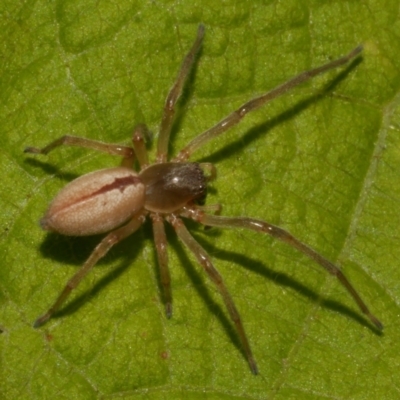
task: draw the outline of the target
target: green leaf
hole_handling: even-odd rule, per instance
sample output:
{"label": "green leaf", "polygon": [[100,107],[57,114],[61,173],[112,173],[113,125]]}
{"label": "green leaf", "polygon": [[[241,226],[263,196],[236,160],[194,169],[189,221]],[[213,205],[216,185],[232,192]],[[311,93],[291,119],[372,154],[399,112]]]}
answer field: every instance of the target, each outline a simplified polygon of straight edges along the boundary
{"label": "green leaf", "polygon": [[[200,3],[119,1],[15,2],[7,0],[0,5],[1,24],[0,125],[2,184],[0,200],[1,236],[0,301],[1,399],[177,398],[196,399],[268,398],[297,399],[336,398],[399,398],[395,374],[400,368],[399,284],[400,114],[399,100],[400,64],[398,5],[397,1],[337,2],[292,1]],[[25,146],[43,146],[66,133],[108,142],[129,144],[133,126],[144,121],[157,136],[164,100],[201,21],[206,27],[206,35],[196,68],[179,105],[170,148],[175,155],[186,143],[249,99],[268,90],[300,72],[346,53],[361,42],[365,45],[361,61],[319,77],[246,117],[243,122],[197,152],[192,159],[215,163],[219,176],[210,189],[207,204],[222,203],[224,215],[257,217],[283,227],[341,267],[373,311],[385,325],[384,334],[377,334],[338,281],[293,249],[270,238],[249,231],[205,230],[190,222],[189,229],[211,255],[241,313],[261,375],[251,375],[237,335],[218,294],[192,256],[182,247],[171,228],[167,230],[172,281],[174,314],[170,320],[165,318],[151,228],[149,224],[114,248],[72,294],[66,305],[44,326],[35,330],[31,323],[48,308],[69,278],[76,272],[101,238],[70,238],[41,231],[37,223],[51,198],[70,180],[89,171],[119,164],[115,158],[78,148],[61,148],[45,157],[23,155]]]}

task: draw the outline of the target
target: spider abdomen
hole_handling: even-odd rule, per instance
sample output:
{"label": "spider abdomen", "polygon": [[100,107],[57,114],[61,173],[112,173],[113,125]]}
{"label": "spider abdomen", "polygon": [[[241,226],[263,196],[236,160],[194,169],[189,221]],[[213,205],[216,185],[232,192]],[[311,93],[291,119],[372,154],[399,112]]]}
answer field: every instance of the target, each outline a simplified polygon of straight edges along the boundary
{"label": "spider abdomen", "polygon": [[70,236],[84,236],[107,232],[117,227],[134,215],[144,206],[145,188],[136,172],[128,168],[118,167],[95,171],[80,177],[71,182],[62,189],[51,203],[45,215],[40,222],[43,229],[53,231]]}
{"label": "spider abdomen", "polygon": [[194,201],[204,198],[206,193],[207,183],[206,178],[198,163],[175,163],[171,162],[152,165],[141,172],[139,176],[146,188],[145,208],[150,211],[154,212],[167,213],[174,212],[186,205]]}

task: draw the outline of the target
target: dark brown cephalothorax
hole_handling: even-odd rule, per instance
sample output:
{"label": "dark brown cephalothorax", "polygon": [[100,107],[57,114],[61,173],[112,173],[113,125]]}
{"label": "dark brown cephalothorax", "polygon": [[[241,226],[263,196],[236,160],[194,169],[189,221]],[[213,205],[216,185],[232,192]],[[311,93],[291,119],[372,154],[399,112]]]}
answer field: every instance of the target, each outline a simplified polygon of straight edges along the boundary
{"label": "dark brown cephalothorax", "polygon": [[169,213],[177,211],[186,205],[205,197],[207,186],[207,181],[199,163],[166,163],[154,164],[140,172],[139,176],[146,188],[145,207],[148,211],[163,213]]}
{"label": "dark brown cephalothorax", "polygon": [[[251,370],[255,375],[259,372],[239,313],[225,283],[206,252],[185,227],[183,218],[189,218],[209,227],[232,228],[242,228],[268,234],[296,248],[338,278],[362,311],[378,329],[383,329],[382,324],[370,311],[353,286],[338,267],[283,229],[261,220],[247,217],[225,217],[217,215],[221,208],[219,204],[201,206],[206,194],[207,181],[215,177],[214,167],[209,163],[199,164],[188,161],[195,151],[239,122],[245,115],[315,76],[345,64],[359,55],[362,50],[361,46],[355,48],[349,54],[316,68],[303,72],[268,92],[250,100],[212,127],[196,137],[170,161],[167,152],[175,108],[202,42],[205,30],[201,24],[194,44],[186,56],[173,86],[167,95],[158,138],[156,161],[150,165],[144,141],[147,129],[143,124],[137,125],[132,138],[133,148],[117,144],[111,144],[73,136],[63,136],[41,149],[30,147],[24,150],[29,153],[45,154],[62,145],[80,146],[122,157],[122,167],[100,170],[83,176],[68,184],[53,200],[41,222],[42,228],[68,235],[81,236],[109,232],[97,246],[82,267],[68,282],[49,310],[35,321],[34,326],[39,327],[52,317],[68,297],[72,291],[111,247],[136,231],[149,215],[152,224],[167,317],[172,317],[172,300],[170,276],[168,267],[167,240],[164,225],[166,221],[172,225],[181,241],[194,255],[220,293],[235,327]],[[139,174],[132,169],[136,159],[140,167]],[[203,174],[206,169],[211,172],[210,177]]]}

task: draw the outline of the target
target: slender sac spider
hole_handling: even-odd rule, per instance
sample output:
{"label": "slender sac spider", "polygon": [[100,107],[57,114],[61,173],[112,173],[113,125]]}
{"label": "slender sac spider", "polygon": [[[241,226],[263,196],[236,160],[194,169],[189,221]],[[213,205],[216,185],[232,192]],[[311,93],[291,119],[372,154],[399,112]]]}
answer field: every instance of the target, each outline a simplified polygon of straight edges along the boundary
{"label": "slender sac spider", "polygon": [[[99,170],[82,176],[70,183],[56,196],[41,221],[42,229],[73,236],[83,236],[109,232],[93,251],[82,267],[68,282],[50,309],[35,321],[34,327],[39,327],[52,317],[82,280],[102,257],[116,244],[139,229],[148,215],[152,222],[167,318],[172,316],[172,300],[166,236],[164,222],[170,223],[185,246],[191,251],[220,293],[239,337],[251,370],[256,375],[258,370],[240,315],[222,277],[214,266],[208,254],[187,230],[182,218],[192,219],[208,227],[231,228],[245,228],[270,235],[296,248],[320,265],[328,272],[336,277],[375,326],[381,330],[384,326],[370,311],[355,289],[338,267],[286,231],[267,222],[247,217],[227,217],[219,216],[220,205],[201,206],[206,194],[207,184],[215,175],[213,164],[188,162],[194,152],[238,123],[248,113],[255,110],[303,82],[334,68],[344,65],[361,53],[362,47],[357,47],[345,56],[321,66],[304,72],[266,93],[247,102],[211,128],[194,138],[176,157],[169,161],[167,154],[170,134],[174,119],[175,107],[201,46],[205,28],[201,25],[198,29],[196,40],[184,60],[175,82],[166,99],[158,139],[156,161],[150,165],[144,142],[146,128],[143,124],[136,127],[133,134],[133,148],[117,144],[109,144],[79,137],[63,136],[41,149],[29,147],[24,152],[45,154],[62,145],[85,147],[124,158],[120,167]],[[141,167],[137,173],[132,169],[135,159]]]}

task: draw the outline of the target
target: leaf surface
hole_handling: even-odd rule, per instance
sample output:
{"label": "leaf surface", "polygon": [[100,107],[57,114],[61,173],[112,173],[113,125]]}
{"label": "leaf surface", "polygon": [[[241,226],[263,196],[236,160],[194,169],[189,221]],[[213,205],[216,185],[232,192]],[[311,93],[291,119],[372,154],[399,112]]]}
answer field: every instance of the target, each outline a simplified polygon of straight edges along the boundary
{"label": "leaf surface", "polygon": [[[210,2],[188,5],[178,2],[90,1],[46,2],[38,0],[23,3],[4,1],[0,7],[2,73],[0,77],[0,124],[2,187],[0,194],[1,242],[0,295],[1,397],[7,399],[81,399],[121,397],[136,399],[239,399],[399,398],[399,385],[394,374],[400,368],[399,300],[400,296],[399,247],[400,198],[399,11],[396,0],[359,2]],[[291,248],[268,237],[245,231],[205,230],[190,222],[187,226],[212,257],[240,310],[261,375],[251,375],[237,337],[219,295],[191,256],[180,244],[172,229],[167,228],[174,312],[170,321],[165,318],[151,228],[149,224],[114,248],[72,294],[66,305],[44,326],[35,330],[31,323],[46,310],[68,280],[79,268],[102,237],[69,238],[41,231],[37,223],[51,198],[70,180],[87,172],[119,164],[115,158],[78,148],[61,148],[45,157],[33,157],[21,153],[26,146],[43,146],[66,133],[108,142],[129,144],[134,124],[146,123],[155,135],[150,150],[153,157],[165,97],[193,40],[199,23],[206,25],[206,37],[194,71],[179,104],[170,147],[172,154],[247,100],[270,89],[298,73],[344,54],[360,43],[365,44],[362,58],[351,66],[319,77],[246,117],[243,122],[197,152],[192,160],[215,163],[219,177],[211,184],[207,204],[223,203],[223,214],[253,216],[281,226],[343,268],[373,312],[386,324],[384,334],[376,333],[337,280]]]}

